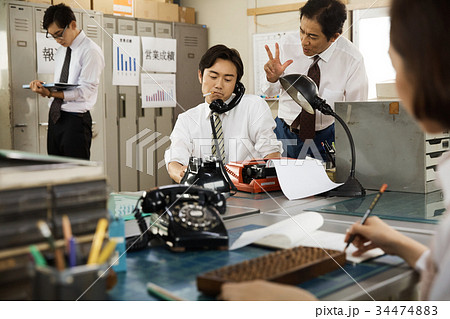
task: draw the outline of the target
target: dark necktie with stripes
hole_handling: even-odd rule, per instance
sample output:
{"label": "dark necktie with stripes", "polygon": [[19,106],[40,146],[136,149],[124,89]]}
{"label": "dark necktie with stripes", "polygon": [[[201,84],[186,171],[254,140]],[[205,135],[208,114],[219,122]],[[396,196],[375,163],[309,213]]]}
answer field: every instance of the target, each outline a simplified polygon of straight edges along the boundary
{"label": "dark necktie with stripes", "polygon": [[[217,158],[222,159],[223,164],[225,161],[224,140],[224,139],[222,127],[222,122],[220,118],[218,113],[213,113],[214,121],[214,126],[217,138],[217,144],[215,139],[213,134],[212,139],[212,155]],[[216,145],[219,147],[219,150],[217,150]]]}
{"label": "dark necktie with stripes", "polygon": [[[60,117],[61,111],[61,106],[63,102],[63,99],[58,98],[54,98],[50,108],[50,118],[54,124],[55,123],[56,123]],[[68,81],[69,69],[71,57],[71,48],[67,47],[65,58],[62,69],[60,77],[60,83],[67,83]]]}
{"label": "dark necktie with stripes", "polygon": [[[315,113],[311,114],[307,112],[302,110],[300,114],[300,119],[299,138],[304,141],[307,139],[313,139],[315,136]],[[313,62],[310,67],[308,71],[308,75],[316,84],[319,89],[320,83],[320,69],[318,65],[318,62],[320,58],[319,55],[316,55]]]}

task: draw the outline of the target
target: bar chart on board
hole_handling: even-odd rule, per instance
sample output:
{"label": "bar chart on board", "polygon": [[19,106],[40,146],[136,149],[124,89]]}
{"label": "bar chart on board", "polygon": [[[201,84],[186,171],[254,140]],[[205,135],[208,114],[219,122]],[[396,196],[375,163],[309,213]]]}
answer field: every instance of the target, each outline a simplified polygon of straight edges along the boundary
{"label": "bar chart on board", "polygon": [[136,36],[132,36],[113,34],[113,41],[114,46],[113,53],[113,85],[134,86],[139,86],[140,56],[140,38]]}
{"label": "bar chart on board", "polygon": [[147,73],[141,73],[141,89],[142,107],[175,107],[176,103],[175,74]]}

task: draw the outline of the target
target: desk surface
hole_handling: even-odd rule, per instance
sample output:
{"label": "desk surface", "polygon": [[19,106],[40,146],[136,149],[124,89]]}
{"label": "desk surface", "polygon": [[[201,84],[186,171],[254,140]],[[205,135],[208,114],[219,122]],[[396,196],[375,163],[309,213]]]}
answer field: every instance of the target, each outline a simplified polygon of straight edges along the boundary
{"label": "desk surface", "polygon": [[[127,273],[118,273],[118,285],[109,293],[111,300],[155,300],[146,292],[146,282],[152,282],[187,300],[209,300],[209,297],[203,295],[197,291],[195,279],[198,274],[230,264],[236,263],[268,253],[267,249],[250,246],[234,251],[209,251],[173,253],[161,246],[138,252],[129,253],[127,257]],[[341,270],[337,270],[324,276],[311,280],[300,285],[312,292],[322,300],[360,300],[413,299],[417,278],[413,270],[397,257],[385,256],[359,265],[346,264],[345,269],[358,281],[357,285]],[[266,226],[307,210],[319,211],[324,217],[325,222],[322,230],[344,232],[349,226],[360,218],[359,214],[343,214],[338,211],[327,211],[326,207],[345,207],[342,203],[346,198],[332,198],[314,197],[301,200],[290,201],[279,192],[268,194],[238,194],[227,201],[228,206],[251,208],[258,210],[247,216],[233,213],[236,217],[225,215],[225,224],[228,230],[237,229],[251,225]],[[418,223],[412,220],[404,221],[394,220],[388,224],[423,243],[427,243],[437,225]],[[334,280],[334,284],[330,285],[330,278]],[[406,199],[395,197],[402,201]],[[362,203],[359,207],[363,209]]]}

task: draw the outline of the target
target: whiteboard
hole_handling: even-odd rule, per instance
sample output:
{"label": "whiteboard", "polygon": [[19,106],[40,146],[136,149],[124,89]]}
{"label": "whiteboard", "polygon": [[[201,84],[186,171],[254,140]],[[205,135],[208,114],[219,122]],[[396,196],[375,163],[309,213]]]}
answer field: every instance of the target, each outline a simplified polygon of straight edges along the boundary
{"label": "whiteboard", "polygon": [[299,31],[287,31],[285,32],[261,33],[253,34],[253,52],[254,56],[253,60],[254,74],[254,90],[256,95],[258,95],[267,100],[271,100],[279,98],[277,96],[265,96],[261,90],[262,82],[265,78],[264,66],[268,60],[268,56],[265,47],[266,43],[268,45],[273,55],[275,55],[275,43],[280,41],[281,38],[286,35],[292,33],[296,33]]}

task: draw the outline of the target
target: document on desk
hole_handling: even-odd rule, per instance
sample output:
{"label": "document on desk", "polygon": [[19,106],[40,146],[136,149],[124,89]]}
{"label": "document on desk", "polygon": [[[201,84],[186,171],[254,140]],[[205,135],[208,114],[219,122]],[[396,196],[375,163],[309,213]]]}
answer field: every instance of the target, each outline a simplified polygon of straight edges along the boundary
{"label": "document on desk", "polygon": [[[250,244],[255,244],[267,247],[285,249],[298,246],[313,247],[343,251],[346,245],[344,240],[345,234],[336,233],[318,230],[323,224],[323,218],[319,213],[313,212],[306,212],[292,217],[270,226],[242,233],[240,237],[231,245],[230,250],[238,249]],[[351,255],[356,249],[352,244],[346,251],[346,256],[347,260],[357,263],[384,254],[381,249],[377,249],[367,252],[362,257],[354,257]]]}
{"label": "document on desk", "polygon": [[287,159],[272,159],[266,164],[275,167],[277,175],[283,194],[290,200],[299,199],[319,194],[333,189],[343,184],[340,183],[334,183],[329,178],[322,163],[318,160],[310,158],[303,159],[305,160]]}

